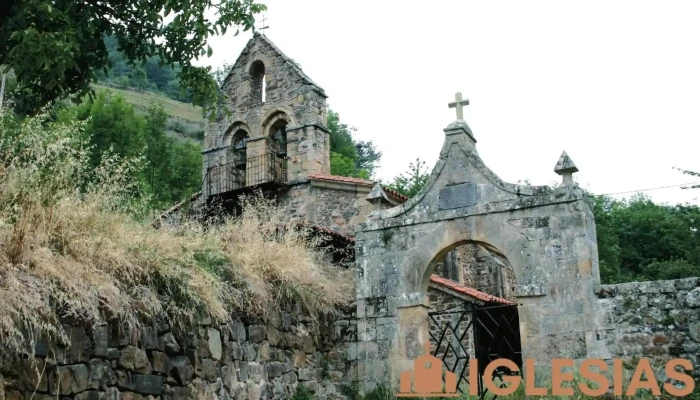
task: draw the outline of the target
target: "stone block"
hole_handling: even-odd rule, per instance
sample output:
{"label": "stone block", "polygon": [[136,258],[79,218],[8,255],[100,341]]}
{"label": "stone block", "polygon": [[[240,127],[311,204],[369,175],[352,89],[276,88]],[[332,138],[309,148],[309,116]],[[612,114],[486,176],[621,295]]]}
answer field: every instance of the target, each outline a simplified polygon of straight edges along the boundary
{"label": "stone block", "polygon": [[118,363],[119,367],[130,371],[134,371],[145,374],[150,374],[151,370],[151,366],[146,354],[145,351],[134,346],[128,346],[122,350]]}
{"label": "stone block", "polygon": [[91,355],[98,357],[107,357],[108,353],[109,343],[109,328],[106,326],[99,326],[94,328],[92,336],[92,340],[93,346]]}
{"label": "stone block", "polygon": [[248,333],[249,341],[255,343],[261,343],[265,338],[265,327],[260,325],[252,325],[248,327]]}
{"label": "stone block", "polygon": [[109,362],[98,359],[92,359],[88,364],[88,371],[89,377],[88,388],[97,390],[110,385],[114,385],[116,382],[116,375],[111,367]]}
{"label": "stone block", "polygon": [[472,183],[464,183],[445,187],[440,191],[439,200],[439,205],[441,210],[453,209],[471,206],[475,204],[477,195],[476,185]]}
{"label": "stone block", "polygon": [[222,356],[222,350],[221,335],[219,331],[210,327],[208,330],[208,342],[209,352],[212,358],[216,360],[220,360]]}
{"label": "stone block", "polygon": [[158,349],[163,352],[171,356],[176,355],[180,352],[180,347],[177,341],[172,333],[169,332],[159,337],[159,342]]}
{"label": "stone block", "polygon": [[148,395],[153,395],[157,396],[161,395],[163,388],[163,378],[159,376],[153,375],[149,375],[135,374],[132,376],[134,389],[137,393]]}
{"label": "stone block", "polygon": [[189,358],[185,356],[178,356],[172,359],[172,373],[174,377],[180,385],[186,385],[190,383],[195,373],[195,369],[191,362]]}
{"label": "stone block", "polygon": [[171,366],[170,358],[165,353],[158,351],[153,351],[151,354],[151,361],[153,372],[163,374],[169,373]]}
{"label": "stone block", "polygon": [[217,376],[218,362],[213,359],[205,358],[201,360],[201,376],[205,381],[214,382],[216,381]]}
{"label": "stone block", "polygon": [[64,366],[60,366],[56,368],[55,384],[50,393],[61,395],[75,394],[87,390],[89,381],[89,374],[88,367],[83,364],[76,364],[78,365]]}

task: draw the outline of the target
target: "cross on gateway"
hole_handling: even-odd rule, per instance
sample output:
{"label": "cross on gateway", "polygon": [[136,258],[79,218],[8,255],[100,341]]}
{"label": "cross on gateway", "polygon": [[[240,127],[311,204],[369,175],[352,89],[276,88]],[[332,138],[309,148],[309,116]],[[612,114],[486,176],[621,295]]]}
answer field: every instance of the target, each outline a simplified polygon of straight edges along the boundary
{"label": "cross on gateway", "polygon": [[455,102],[448,103],[449,108],[456,108],[457,115],[457,119],[459,120],[463,120],[463,106],[465,106],[469,105],[469,101],[468,99],[462,100],[462,94],[458,92],[455,95]]}

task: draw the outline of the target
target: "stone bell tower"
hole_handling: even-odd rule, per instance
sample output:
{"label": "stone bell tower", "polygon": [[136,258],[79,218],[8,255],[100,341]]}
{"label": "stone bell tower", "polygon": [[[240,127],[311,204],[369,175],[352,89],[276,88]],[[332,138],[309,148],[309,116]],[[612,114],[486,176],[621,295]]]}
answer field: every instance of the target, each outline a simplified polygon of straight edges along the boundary
{"label": "stone bell tower", "polygon": [[[330,174],[330,149],[325,92],[302,71],[298,64],[284,54],[264,35],[255,33],[236,61],[222,85],[222,89],[228,98],[224,104],[220,104],[216,120],[207,126],[203,144],[203,192],[206,197],[222,194],[273,182],[279,186],[306,180],[309,174]],[[226,108],[231,114],[225,115]]]}

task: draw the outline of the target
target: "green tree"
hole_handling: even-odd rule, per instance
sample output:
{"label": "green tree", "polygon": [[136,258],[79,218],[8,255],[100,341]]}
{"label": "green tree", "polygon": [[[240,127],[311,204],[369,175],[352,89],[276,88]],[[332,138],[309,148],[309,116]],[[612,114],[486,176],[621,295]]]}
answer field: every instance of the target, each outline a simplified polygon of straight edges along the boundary
{"label": "green tree", "polygon": [[233,64],[224,61],[223,65],[216,69],[211,72],[212,77],[220,88],[223,85],[224,81],[233,67]]}
{"label": "green tree", "polygon": [[[681,169],[679,168],[674,168],[676,169],[683,173],[683,174],[695,177],[700,177],[700,173],[694,171]],[[700,184],[695,184],[697,185],[693,185],[686,187],[681,188],[683,189],[695,189],[700,188]]]}
{"label": "green tree", "polygon": [[84,133],[86,141],[90,144],[90,155],[91,163],[95,168],[108,153],[131,159],[141,159],[140,169],[134,171],[134,179],[140,183],[140,196],[150,198],[151,206],[156,209],[166,208],[194,193],[201,188],[201,147],[190,143],[181,143],[166,135],[166,129],[168,116],[161,106],[151,106],[145,116],[137,115],[132,105],[128,104],[121,96],[112,96],[108,91],[100,91],[94,100],[83,102],[80,106],[62,110],[58,114],[57,121],[68,122],[73,119],[87,121]]}
{"label": "green tree", "polygon": [[371,141],[366,142],[362,141],[356,142],[353,137],[356,128],[340,122],[339,114],[332,110],[328,110],[327,125],[330,134],[331,174],[368,179],[372,177],[382,154],[375,147]]}
{"label": "green tree", "polygon": [[147,77],[146,70],[142,67],[138,66],[132,69],[130,76],[132,86],[140,90],[144,90],[148,82]]}
{"label": "green tree", "polygon": [[0,15],[0,65],[13,70],[17,77],[16,97],[23,97],[24,112],[35,112],[49,102],[74,94],[79,98],[92,93],[89,84],[98,78],[97,71],[102,70],[106,75],[110,66],[109,54],[103,37],[113,35],[120,51],[129,63],[146,62],[149,57],[156,57],[162,64],[171,65],[178,63],[181,67],[178,77],[182,87],[191,89],[193,102],[206,105],[213,119],[215,103],[223,98],[208,68],[194,66],[193,61],[204,55],[211,56],[212,50],[206,43],[210,36],[226,33],[229,28],[246,31],[254,27],[254,15],[266,9],[264,5],[256,3],[252,0],[154,0],[145,2],[140,0],[87,0],[83,2],[43,0],[8,0],[3,5],[3,11]]}
{"label": "green tree", "polygon": [[417,158],[415,162],[410,164],[407,172],[396,177],[394,179],[388,186],[392,189],[408,197],[414,197],[425,186],[430,176],[425,162]]}
{"label": "green tree", "polygon": [[598,250],[602,283],[611,283],[656,279],[672,279],[672,277],[683,277],[698,276],[698,269],[692,266],[700,266],[700,234],[697,229],[700,218],[700,210],[697,206],[656,204],[646,196],[639,194],[626,201],[615,200],[606,196],[593,197],[593,211],[596,223]]}

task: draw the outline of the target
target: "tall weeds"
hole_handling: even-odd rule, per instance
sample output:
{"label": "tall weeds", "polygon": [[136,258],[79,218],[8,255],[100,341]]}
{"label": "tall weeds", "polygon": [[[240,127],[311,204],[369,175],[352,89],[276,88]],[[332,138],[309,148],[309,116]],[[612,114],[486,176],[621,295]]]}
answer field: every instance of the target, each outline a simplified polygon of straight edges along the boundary
{"label": "tall weeds", "polygon": [[273,203],[255,196],[245,199],[242,214],[206,229],[193,221],[171,229],[154,230],[144,220],[146,199],[135,198],[137,185],[128,178],[139,163],[109,154],[97,170],[89,170],[89,151],[81,138],[82,123],[59,124],[48,121],[44,115],[19,123],[7,115],[0,115],[0,341],[8,346],[10,351],[31,351],[36,338],[66,339],[60,323],[67,321],[92,325],[114,322],[133,328],[156,317],[165,317],[172,326],[186,327],[203,313],[225,323],[234,312],[256,313],[265,317],[285,303],[300,302],[312,318],[334,313],[337,308],[351,300],[353,282],[349,272],[323,263],[317,240],[308,230],[296,228]]}

